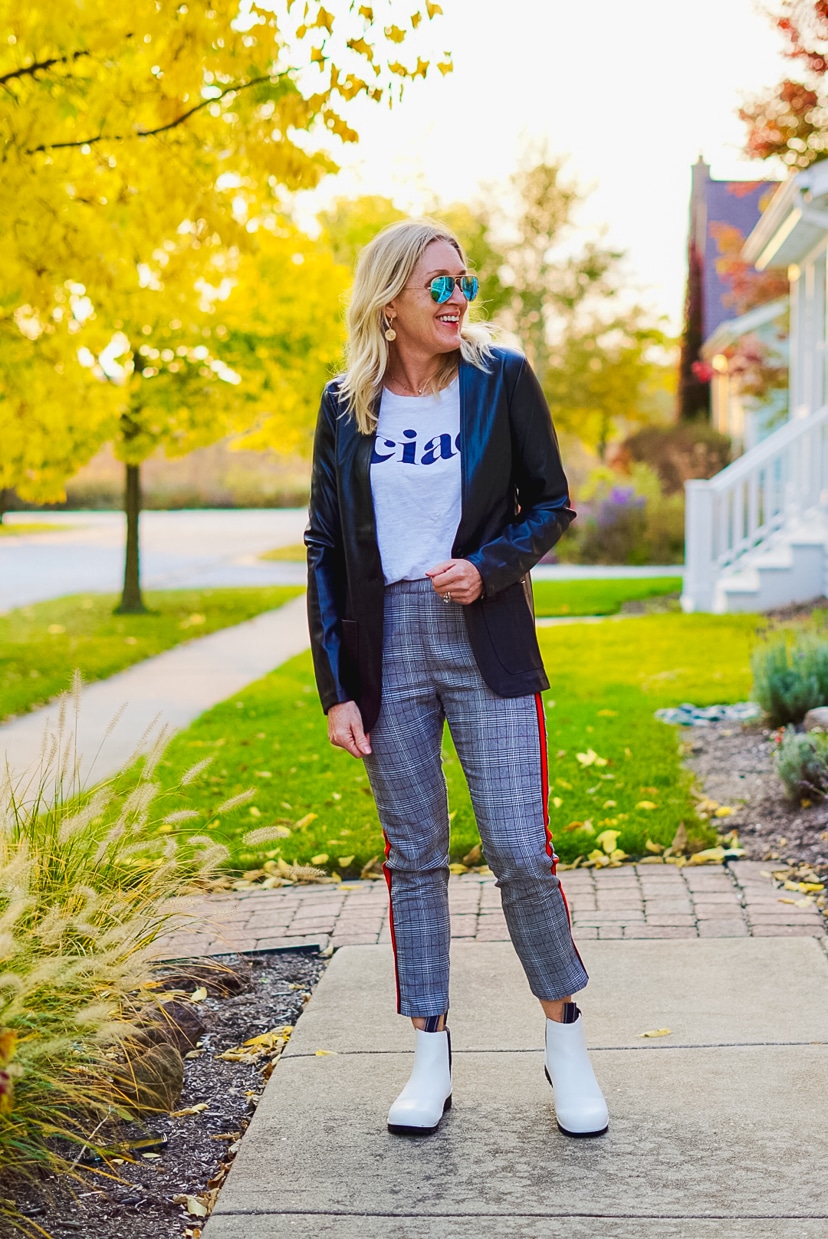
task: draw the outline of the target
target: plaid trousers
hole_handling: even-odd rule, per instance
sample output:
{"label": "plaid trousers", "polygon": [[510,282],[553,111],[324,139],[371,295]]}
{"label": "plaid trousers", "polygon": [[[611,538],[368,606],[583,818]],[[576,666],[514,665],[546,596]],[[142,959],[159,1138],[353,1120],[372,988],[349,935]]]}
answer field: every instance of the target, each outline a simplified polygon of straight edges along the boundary
{"label": "plaid trousers", "polygon": [[448,899],[449,815],[441,752],[444,723],[448,723],[467,782],[487,862],[497,879],[508,929],[534,995],[552,1001],[581,990],[589,979],[572,938],[568,908],[555,870],[556,860],[548,827],[545,725],[540,695],[499,698],[483,681],[470,646],[460,605],[443,602],[427,579],[394,583],[385,592],[382,706],[371,736],[372,754],[364,760],[386,840],[386,878],[389,890],[399,1013],[424,1018],[448,1011],[450,925]]}

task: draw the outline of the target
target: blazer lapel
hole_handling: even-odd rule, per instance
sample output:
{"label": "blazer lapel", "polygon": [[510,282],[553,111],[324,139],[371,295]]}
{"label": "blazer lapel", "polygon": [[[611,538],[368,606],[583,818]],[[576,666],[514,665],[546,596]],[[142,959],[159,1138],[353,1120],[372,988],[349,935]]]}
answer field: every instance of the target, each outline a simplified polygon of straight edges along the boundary
{"label": "blazer lapel", "polygon": [[[357,439],[354,455],[355,494],[358,504],[358,512],[357,516],[359,536],[377,543],[376,522],[370,480],[370,466],[376,439],[376,430],[369,434],[362,434],[353,429]],[[379,395],[375,401],[375,412],[378,412]]]}
{"label": "blazer lapel", "polygon": [[461,516],[454,542],[453,551],[455,556],[462,556],[465,545],[470,481],[471,477],[473,433],[473,387],[475,375],[475,368],[461,357],[458,366],[460,411],[461,483]]}

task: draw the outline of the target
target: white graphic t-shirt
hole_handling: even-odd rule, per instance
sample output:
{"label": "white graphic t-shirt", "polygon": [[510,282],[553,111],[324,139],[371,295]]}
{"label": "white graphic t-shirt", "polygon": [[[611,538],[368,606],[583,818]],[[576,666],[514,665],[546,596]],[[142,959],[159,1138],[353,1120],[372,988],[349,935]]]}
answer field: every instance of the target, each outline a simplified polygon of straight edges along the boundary
{"label": "white graphic t-shirt", "polygon": [[426,571],[449,559],[461,514],[460,421],[459,379],[434,396],[402,397],[383,389],[375,445],[371,463],[371,484],[385,584],[424,578]]}

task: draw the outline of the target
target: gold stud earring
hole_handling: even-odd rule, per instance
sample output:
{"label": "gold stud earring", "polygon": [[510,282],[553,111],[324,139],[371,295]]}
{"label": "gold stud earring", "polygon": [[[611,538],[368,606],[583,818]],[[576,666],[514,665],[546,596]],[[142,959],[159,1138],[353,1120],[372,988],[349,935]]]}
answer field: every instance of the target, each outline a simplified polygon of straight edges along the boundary
{"label": "gold stud earring", "polygon": [[387,320],[387,325],[383,335],[387,341],[392,342],[396,339],[396,333],[390,321]]}

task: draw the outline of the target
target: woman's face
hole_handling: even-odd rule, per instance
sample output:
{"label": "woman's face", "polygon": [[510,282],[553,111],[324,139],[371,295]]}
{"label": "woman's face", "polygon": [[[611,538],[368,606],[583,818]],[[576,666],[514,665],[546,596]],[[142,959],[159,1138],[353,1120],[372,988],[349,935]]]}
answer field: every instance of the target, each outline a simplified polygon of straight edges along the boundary
{"label": "woman's face", "polygon": [[414,269],[406,287],[386,308],[386,313],[397,335],[396,346],[404,352],[432,356],[456,350],[460,345],[460,330],[468,304],[464,295],[456,285],[448,301],[439,304],[432,299],[429,284],[434,277],[440,275],[460,276],[466,273],[466,268],[453,245],[444,240],[434,240],[428,244]]}

